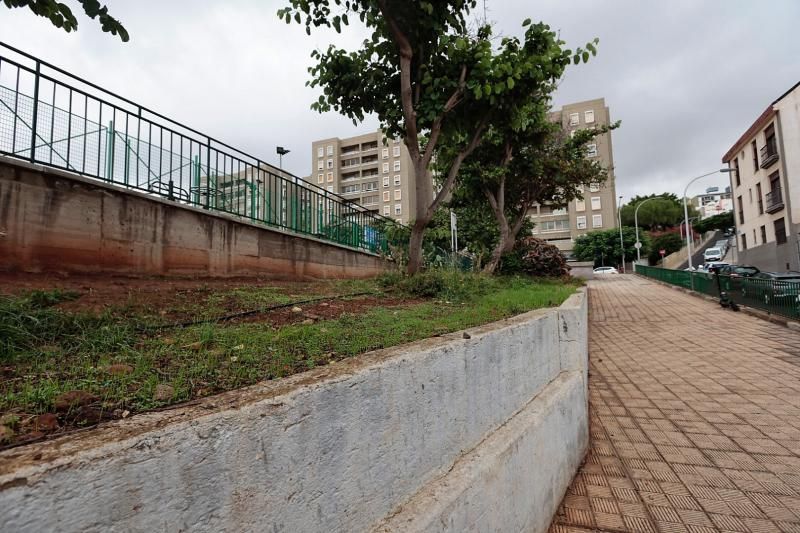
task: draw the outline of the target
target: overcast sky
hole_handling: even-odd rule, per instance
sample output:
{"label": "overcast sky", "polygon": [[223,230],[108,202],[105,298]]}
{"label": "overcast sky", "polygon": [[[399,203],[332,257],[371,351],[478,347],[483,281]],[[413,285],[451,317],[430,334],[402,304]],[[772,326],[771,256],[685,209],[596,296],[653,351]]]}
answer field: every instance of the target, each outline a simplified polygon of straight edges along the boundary
{"label": "overcast sky", "polygon": [[[769,104],[800,79],[800,56],[797,52],[797,25],[800,20],[800,0],[486,0],[488,17],[504,35],[521,34],[520,24],[526,17],[543,21],[558,31],[570,47],[600,37],[599,55],[588,64],[569,68],[556,96],[555,105],[605,96],[613,120],[620,119],[623,126],[612,134],[618,193],[625,196],[669,191],[680,194],[690,178],[719,168],[722,155]],[[284,168],[303,176],[310,172],[310,146],[313,139],[348,136],[377,128],[375,119],[358,126],[333,113],[319,115],[308,108],[319,93],[306,87],[310,51],[332,43],[355,49],[365,34],[357,25],[340,34],[318,31],[307,37],[302,26],[280,22],[274,13],[287,2],[280,0],[106,0],[112,14],[121,20],[132,36],[128,44],[100,31],[99,25],[79,13],[79,32],[67,34],[23,9],[9,10],[0,5],[0,39],[276,165],[275,145],[283,145],[293,151],[284,158]],[[707,186],[728,184],[726,175],[704,179],[689,191],[696,195]],[[76,11],[81,11],[76,1],[65,0]]]}

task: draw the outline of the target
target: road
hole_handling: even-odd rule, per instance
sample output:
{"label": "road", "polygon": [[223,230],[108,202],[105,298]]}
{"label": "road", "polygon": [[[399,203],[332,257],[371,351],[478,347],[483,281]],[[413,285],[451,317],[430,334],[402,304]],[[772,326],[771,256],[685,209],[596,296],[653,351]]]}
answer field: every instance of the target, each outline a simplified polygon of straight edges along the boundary
{"label": "road", "polygon": [[[721,231],[717,231],[711,239],[709,240],[707,245],[703,246],[693,252],[692,257],[692,263],[694,267],[704,264],[705,260],[703,254],[706,249],[714,246],[715,242],[719,240],[726,239]],[[688,261],[685,261],[677,268],[682,270],[688,267]]]}
{"label": "road", "polygon": [[741,313],[735,313],[712,303],[634,275],[620,275],[590,282],[590,390],[591,446],[585,462],[575,477],[550,528],[551,533],[624,532],[800,532],[800,332]]}

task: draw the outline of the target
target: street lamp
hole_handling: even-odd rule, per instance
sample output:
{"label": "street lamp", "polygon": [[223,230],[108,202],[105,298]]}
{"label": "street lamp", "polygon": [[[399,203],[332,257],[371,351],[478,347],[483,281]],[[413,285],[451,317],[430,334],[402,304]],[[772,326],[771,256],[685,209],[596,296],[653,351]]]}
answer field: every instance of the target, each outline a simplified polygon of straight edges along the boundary
{"label": "street lamp", "polygon": [[623,274],[625,271],[625,255],[623,235],[622,229],[621,214],[621,206],[623,197],[624,196],[620,195],[618,205],[618,221],[620,233],[620,237],[622,260],[622,265],[621,265]]}
{"label": "street lamp", "polygon": [[689,222],[687,202],[687,196],[688,188],[696,181],[700,179],[718,173],[727,173],[734,172],[735,168],[727,168],[716,171],[710,172],[692,179],[685,188],[683,195],[684,221],[687,229],[686,237],[688,257],[688,265],[690,272],[693,267],[692,263],[691,238],[691,234],[689,230]]}
{"label": "street lamp", "polygon": [[634,217],[635,219],[635,224],[636,244],[635,246],[637,250],[637,262],[641,262],[641,257],[640,253],[641,245],[639,238],[638,225],[638,211],[641,206],[648,201],[663,198],[659,196],[653,196],[655,197],[648,198],[638,203],[635,209]]}
{"label": "street lamp", "polygon": [[290,153],[290,150],[283,148],[285,147],[277,146],[276,151],[279,156],[279,168],[282,169],[282,159],[283,155]]}

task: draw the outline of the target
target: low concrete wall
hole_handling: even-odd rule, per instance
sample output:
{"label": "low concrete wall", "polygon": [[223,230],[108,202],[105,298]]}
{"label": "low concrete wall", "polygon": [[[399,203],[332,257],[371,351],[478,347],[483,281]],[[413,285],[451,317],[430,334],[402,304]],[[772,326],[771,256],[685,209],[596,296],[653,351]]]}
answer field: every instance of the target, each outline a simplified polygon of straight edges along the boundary
{"label": "low concrete wall", "polygon": [[590,280],[594,278],[593,270],[594,268],[594,263],[590,261],[585,262],[568,262],[568,266],[570,267],[570,274],[571,276],[586,280]]}
{"label": "low concrete wall", "polygon": [[0,453],[0,521],[4,530],[19,532],[60,531],[271,531],[275,532],[384,531],[545,531],[588,445],[587,365],[587,306],[583,291],[557,309],[542,310],[471,330],[372,353],[296,376],[205,399],[171,410],[144,414],[81,433]]}
{"label": "low concrete wall", "polygon": [[0,270],[79,272],[107,272],[141,275],[258,276],[286,279],[355,278],[375,276],[387,268],[387,263],[375,255],[309,237],[302,237],[284,231],[246,222],[238,218],[182,205],[75,175],[0,157]]}

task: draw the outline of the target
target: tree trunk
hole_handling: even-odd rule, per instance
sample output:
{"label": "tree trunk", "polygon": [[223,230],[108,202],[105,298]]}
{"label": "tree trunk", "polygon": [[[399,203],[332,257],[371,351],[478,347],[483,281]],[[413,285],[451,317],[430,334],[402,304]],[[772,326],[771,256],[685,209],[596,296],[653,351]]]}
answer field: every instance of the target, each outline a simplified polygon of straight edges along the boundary
{"label": "tree trunk", "polygon": [[490,261],[484,267],[483,272],[487,274],[493,274],[499,265],[503,255],[504,254],[512,249],[515,241],[513,237],[510,237],[510,232],[508,227],[506,224],[504,228],[501,225],[500,238],[492,253]]}
{"label": "tree trunk", "polygon": [[422,256],[424,231],[429,221],[425,221],[417,220],[412,227],[412,230],[409,242],[409,261],[407,269],[407,273],[410,275],[414,275],[420,271],[423,265],[423,258]]}

